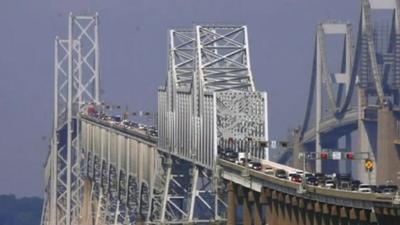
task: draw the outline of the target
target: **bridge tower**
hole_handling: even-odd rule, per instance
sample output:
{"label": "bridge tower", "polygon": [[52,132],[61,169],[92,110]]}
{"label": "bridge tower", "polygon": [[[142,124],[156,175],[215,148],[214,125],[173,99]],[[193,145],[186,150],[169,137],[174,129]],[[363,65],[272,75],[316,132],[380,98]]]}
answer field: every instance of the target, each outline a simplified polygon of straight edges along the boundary
{"label": "bridge tower", "polygon": [[[294,157],[297,157],[299,151],[311,151],[313,148],[318,155],[324,149],[337,149],[339,139],[345,137],[346,147],[351,146],[351,133],[356,127],[346,124],[347,116],[356,111],[348,107],[351,102],[352,85],[353,53],[352,26],[348,22],[332,21],[318,24],[316,34],[315,49],[312,74],[305,119],[301,130],[297,131],[297,140],[303,143],[295,142],[294,151]],[[342,35],[344,44],[341,56],[341,67],[338,72],[332,70],[328,65],[327,42],[328,36]],[[316,161],[314,167],[317,172],[328,169],[339,166],[337,163],[327,162]],[[333,133],[326,132],[327,127],[334,125],[335,123],[346,126],[340,130]],[[301,168],[300,161],[295,158],[293,160],[296,168]],[[315,120],[311,121],[311,116],[315,116]]]}
{"label": "bridge tower", "polygon": [[[357,41],[354,50],[351,46],[351,38],[346,40],[348,48],[344,53],[346,66],[345,90],[337,82],[339,77],[335,74],[336,83],[331,81],[332,76],[326,72],[324,50],[321,46],[321,30],[324,25],[320,25],[317,32],[316,55],[314,62],[313,72],[305,119],[302,127],[297,134],[295,153],[314,144],[317,152],[324,148],[337,148],[336,141],[330,143],[326,141],[337,139],[340,135],[347,135],[354,130],[358,129],[358,148],[353,151],[367,155],[378,163],[375,170],[370,175],[364,170],[363,161],[353,161],[355,176],[365,183],[384,183],[388,180],[398,183],[397,174],[400,169],[398,162],[400,155],[397,144],[399,123],[398,111],[399,107],[400,66],[400,35],[399,11],[400,3],[396,0],[362,0],[361,11]],[[308,125],[312,112],[311,106],[314,101],[314,91],[316,96],[316,109],[315,113],[316,121],[314,127]],[[325,119],[320,107],[326,97],[331,105],[328,115]],[[318,160],[315,167],[318,172],[322,168]],[[336,89],[336,100],[332,97]],[[390,20],[384,17],[390,15]],[[352,144],[347,144],[349,149]]]}
{"label": "bridge tower", "polygon": [[81,173],[85,166],[82,162],[83,154],[80,149],[79,136],[80,129],[77,120],[77,115],[83,108],[85,103],[93,102],[100,103],[100,82],[99,59],[98,24],[98,16],[76,16],[71,13],[69,17],[68,39],[61,39],[57,37],[55,41],[54,96],[54,111],[53,132],[50,153],[46,162],[45,170],[46,172],[45,207],[43,215],[42,224],[55,225],[53,224],[62,225],[81,224],[81,207],[82,205],[84,181]]}
{"label": "bridge tower", "polygon": [[[397,128],[398,120],[397,111],[399,107],[400,69],[400,26],[399,15],[400,5],[399,1],[391,0],[382,1],[372,0],[363,0],[362,5],[360,24],[359,44],[360,46],[359,60],[358,84],[357,88],[359,103],[359,120],[358,124],[359,128],[360,146],[360,151],[366,151],[371,153],[377,162],[376,172],[373,173],[372,182],[382,184],[388,180],[397,181],[397,173],[400,169],[398,162],[400,155],[396,146],[395,141],[398,136]],[[391,21],[388,23],[390,26],[377,22],[374,23],[374,16],[382,11],[387,13],[387,11],[391,12]],[[364,167],[360,164],[357,169],[359,177],[366,182],[367,178]]]}

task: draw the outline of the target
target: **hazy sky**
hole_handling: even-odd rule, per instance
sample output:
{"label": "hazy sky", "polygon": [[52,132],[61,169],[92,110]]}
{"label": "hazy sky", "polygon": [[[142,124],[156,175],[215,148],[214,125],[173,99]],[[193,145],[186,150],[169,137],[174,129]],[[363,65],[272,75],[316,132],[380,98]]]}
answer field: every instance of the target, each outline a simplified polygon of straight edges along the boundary
{"label": "hazy sky", "polygon": [[43,179],[42,170],[45,157],[48,151],[48,138],[51,134],[53,93],[53,49],[55,35],[66,37],[68,16],[70,11],[76,14],[100,12],[100,30],[102,86],[105,91],[103,97],[108,102],[121,105],[128,105],[130,109],[156,111],[156,88],[164,83],[166,77],[167,33],[168,28],[177,27],[190,27],[196,23],[215,23],[248,24],[252,69],[257,89],[269,92],[270,133],[272,138],[286,137],[288,128],[298,126],[303,118],[312,60],[316,23],[328,20],[339,19],[354,22],[358,21],[361,0],[167,0],[24,0],[0,0],[0,194],[14,193],[20,196],[43,196]]}

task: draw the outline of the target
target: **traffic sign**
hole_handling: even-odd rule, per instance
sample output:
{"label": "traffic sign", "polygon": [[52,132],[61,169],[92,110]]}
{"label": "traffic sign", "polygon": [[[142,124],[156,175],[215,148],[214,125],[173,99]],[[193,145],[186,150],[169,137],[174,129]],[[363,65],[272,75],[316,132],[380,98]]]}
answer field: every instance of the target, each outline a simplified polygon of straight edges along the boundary
{"label": "traffic sign", "polygon": [[277,141],[275,140],[271,140],[270,145],[270,146],[272,149],[276,149],[277,147]]}
{"label": "traffic sign", "polygon": [[341,160],[341,152],[335,151],[333,152],[332,153],[332,159],[335,160]]}
{"label": "traffic sign", "polygon": [[365,169],[369,170],[373,170],[374,166],[374,164],[372,160],[370,159],[366,159],[364,164],[365,168]]}

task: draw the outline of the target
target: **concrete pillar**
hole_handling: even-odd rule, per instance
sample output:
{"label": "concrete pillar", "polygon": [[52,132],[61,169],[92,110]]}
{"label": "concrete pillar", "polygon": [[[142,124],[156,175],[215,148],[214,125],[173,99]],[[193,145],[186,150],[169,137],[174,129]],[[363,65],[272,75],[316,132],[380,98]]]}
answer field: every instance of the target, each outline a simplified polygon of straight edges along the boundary
{"label": "concrete pillar", "polygon": [[365,209],[361,209],[360,211],[359,209],[359,225],[369,225],[369,217],[366,210]]}
{"label": "concrete pillar", "polygon": [[298,159],[299,152],[300,153],[305,151],[305,150],[304,146],[300,138],[300,130],[296,129],[294,132],[293,137],[293,150],[292,165],[293,167],[298,169],[302,169],[303,166],[301,160]]}
{"label": "concrete pillar", "polygon": [[322,225],[322,208],[320,203],[319,202],[315,202],[314,205],[314,212],[313,210],[314,214],[314,223],[312,224],[317,225]]}
{"label": "concrete pillar", "polygon": [[[351,169],[351,160],[340,160],[339,163],[339,172],[342,173],[350,173]],[[351,133],[349,133],[345,135],[344,142],[345,140],[344,146],[340,146],[340,148],[344,147],[346,152],[350,151],[354,151],[352,149],[352,140]]]}
{"label": "concrete pillar", "polygon": [[271,199],[269,207],[267,209],[267,217],[268,225],[279,225],[278,210],[279,206],[277,193],[276,191],[272,191],[271,194]]}
{"label": "concrete pillar", "polygon": [[243,217],[243,225],[250,225],[252,224],[252,220],[251,216],[252,216],[251,210],[251,206],[247,195],[246,193],[245,196],[243,199]]}
{"label": "concrete pillar", "polygon": [[265,213],[263,224],[268,224],[269,210],[270,212],[271,204],[271,191],[268,189],[267,188],[263,188],[260,194],[259,201],[261,205],[261,210],[264,210],[264,215]]}
{"label": "concrete pillar", "polygon": [[333,225],[339,225],[339,216],[338,207],[336,205],[332,205],[330,209],[330,224]]}
{"label": "concrete pillar", "polygon": [[[291,211],[291,223],[296,225],[300,225],[299,214],[298,200],[297,197],[293,196],[291,198],[291,202],[290,204],[292,208]],[[304,225],[304,223],[300,224],[303,225]]]}
{"label": "concrete pillar", "polygon": [[328,205],[326,204],[322,204],[322,217],[321,219],[322,225],[330,225],[330,210]]}
{"label": "concrete pillar", "polygon": [[236,225],[236,217],[237,199],[235,184],[233,182],[229,182],[228,187],[228,200],[227,225]]}
{"label": "concrete pillar", "polygon": [[[315,218],[314,203],[310,201],[307,201],[304,206],[305,206],[305,224],[308,225],[316,225],[318,224],[314,223]],[[301,205],[299,202],[299,206]]]}
{"label": "concrete pillar", "polygon": [[288,215],[287,214],[286,206],[285,201],[285,196],[284,194],[279,192],[278,195],[278,203],[279,201],[278,214],[279,215],[278,217],[280,222],[279,225],[290,225],[290,220]]}
{"label": "concrete pillar", "polygon": [[377,184],[385,184],[386,180],[390,180],[399,185],[400,181],[397,177],[397,173],[400,172],[400,163],[398,163],[400,159],[400,151],[396,147],[394,143],[397,136],[396,126],[397,121],[392,110],[389,106],[384,106],[378,110],[378,145],[376,169],[377,175]]}
{"label": "concrete pillar", "polygon": [[348,209],[345,207],[340,207],[339,215],[340,219],[339,224],[342,225],[349,225],[349,220]]}
{"label": "concrete pillar", "polygon": [[301,225],[306,225],[307,223],[307,221],[308,211],[306,207],[306,203],[303,198],[299,198],[298,201],[297,212],[298,224]]}
{"label": "concrete pillar", "polygon": [[263,223],[262,210],[262,206],[260,202],[260,194],[252,191],[250,192],[252,193],[254,198],[253,205],[253,215],[254,225],[262,225]]}
{"label": "concrete pillar", "polygon": [[349,224],[358,224],[358,219],[357,212],[355,208],[350,208],[349,211]]}
{"label": "concrete pillar", "polygon": [[[377,129],[376,122],[371,120],[370,116],[365,114],[365,110],[368,104],[365,90],[359,88],[357,94],[358,92],[358,133],[359,138],[358,149],[356,149],[356,152],[370,152],[371,155],[374,155],[374,149],[376,149]],[[353,166],[354,171],[353,176],[358,178],[362,183],[368,183],[369,179],[368,178],[368,174],[365,172],[364,163],[363,161],[353,161]],[[371,171],[371,183],[375,184],[375,171]]]}
{"label": "concrete pillar", "polygon": [[292,217],[293,213],[291,212],[294,210],[292,204],[291,200],[291,196],[289,195],[285,195],[284,197],[284,201],[285,217],[288,219],[286,219],[290,225],[297,225],[297,221],[296,221],[295,217]]}

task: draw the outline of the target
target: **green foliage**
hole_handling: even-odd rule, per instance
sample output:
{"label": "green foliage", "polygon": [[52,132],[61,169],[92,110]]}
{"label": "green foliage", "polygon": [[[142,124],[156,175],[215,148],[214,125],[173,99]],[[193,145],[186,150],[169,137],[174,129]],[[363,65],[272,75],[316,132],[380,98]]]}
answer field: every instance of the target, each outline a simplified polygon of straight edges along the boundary
{"label": "green foliage", "polygon": [[26,198],[22,198],[18,199],[13,195],[0,195],[0,225],[39,225],[41,216],[42,200],[36,197]]}

